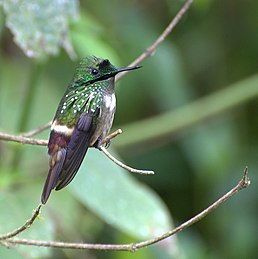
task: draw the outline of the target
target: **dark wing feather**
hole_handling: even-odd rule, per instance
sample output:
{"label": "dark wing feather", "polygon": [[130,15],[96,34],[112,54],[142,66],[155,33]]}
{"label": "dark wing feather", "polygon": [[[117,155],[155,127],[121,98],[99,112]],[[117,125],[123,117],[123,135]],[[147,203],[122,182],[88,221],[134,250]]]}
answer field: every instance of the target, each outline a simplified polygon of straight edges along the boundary
{"label": "dark wing feather", "polygon": [[82,162],[90,144],[91,137],[95,130],[95,128],[93,125],[93,113],[86,113],[81,115],[75,127],[74,131],[72,135],[66,151],[66,158],[63,165],[62,170],[58,179],[56,190],[60,190],[70,183],[76,174]]}
{"label": "dark wing feather", "polygon": [[55,165],[49,169],[48,175],[46,180],[42,194],[41,199],[42,204],[44,204],[46,203],[53,188],[56,186],[57,180],[61,171],[65,160],[66,154],[66,150],[65,148],[61,148],[58,152],[59,157],[59,161],[55,163]]}

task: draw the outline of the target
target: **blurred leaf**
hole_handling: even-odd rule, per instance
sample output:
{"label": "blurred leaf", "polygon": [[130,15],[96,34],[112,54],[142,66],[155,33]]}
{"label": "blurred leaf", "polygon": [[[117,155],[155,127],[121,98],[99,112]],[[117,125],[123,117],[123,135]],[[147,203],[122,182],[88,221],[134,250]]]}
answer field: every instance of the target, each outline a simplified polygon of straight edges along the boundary
{"label": "blurred leaf", "polygon": [[19,254],[17,250],[7,248],[3,247],[0,247],[0,251],[1,257],[2,258],[8,259],[6,258],[18,259],[25,258],[20,254]]}
{"label": "blurred leaf", "polygon": [[250,100],[258,95],[258,75],[255,74],[228,87],[204,97],[171,111],[165,112],[159,115],[126,125],[121,128],[128,133],[121,135],[115,144],[119,147],[130,146],[134,144],[138,144],[149,141],[153,141],[164,138],[191,126],[199,122],[230,109]]}
{"label": "blurred leaf", "polygon": [[193,5],[193,9],[194,7],[196,11],[197,10],[201,12],[207,12],[208,9],[212,6],[212,2],[214,1],[211,0],[196,0],[195,3],[195,5]]}
{"label": "blurred leaf", "polygon": [[166,111],[170,109],[174,108],[186,103],[193,97],[192,90],[186,82],[180,54],[177,48],[172,45],[168,43],[164,43],[159,49],[159,54],[154,55],[149,62],[149,66],[144,67],[145,72],[149,75],[156,75],[154,76],[146,76],[147,85],[153,100],[152,105],[155,105],[159,111]]}
{"label": "blurred leaf", "polygon": [[[35,189],[33,185],[31,189],[28,185],[27,188],[18,189],[14,189],[14,188],[10,191],[0,191],[0,209],[1,213],[0,222],[0,233],[3,234],[11,231],[24,224],[26,220],[30,218],[34,209],[36,208],[35,197]],[[53,240],[53,226],[51,221],[47,221],[41,220],[36,219],[36,220],[30,229],[18,235],[23,238],[45,240]],[[46,248],[41,248],[30,246],[24,246],[16,246],[11,250],[14,250],[10,253],[8,258],[14,258],[9,256],[14,253],[12,252],[15,250],[17,254],[22,255],[22,258],[44,258],[50,254],[50,250]],[[0,251],[1,250],[6,248],[0,247]],[[3,254],[0,252],[1,256]]]}
{"label": "blurred leaf", "polygon": [[[139,239],[147,239],[162,234],[172,228],[171,217],[166,207],[160,198],[150,189],[146,186],[136,181],[130,174],[122,169],[112,162],[100,152],[90,150],[79,171],[80,171],[70,186],[71,190],[79,200],[92,210],[109,224]],[[174,252],[177,250],[175,243],[175,237],[166,240],[167,247]],[[143,176],[146,177],[156,177],[154,176]]]}
{"label": "blurred leaf", "polygon": [[79,57],[83,57],[89,55],[94,55],[110,59],[114,64],[118,65],[118,61],[119,59],[116,53],[112,47],[108,45],[106,41],[103,38],[104,31],[105,26],[101,24],[97,21],[88,13],[83,13],[85,14],[81,14],[80,18],[77,22],[72,25],[70,32],[70,37],[73,44],[75,50]]}
{"label": "blurred leaf", "polygon": [[14,35],[14,38],[16,42],[28,57],[39,57],[45,55],[45,54],[54,55],[58,54],[60,45],[64,47],[70,52],[71,47],[67,37],[68,23],[68,19],[75,19],[77,16],[78,10],[78,4],[77,0],[62,0],[64,1],[55,0],[51,1],[41,0],[28,1],[24,0],[2,0],[0,3],[2,4],[5,12],[6,13],[7,25]]}
{"label": "blurred leaf", "polygon": [[[181,140],[180,145],[184,151],[193,169],[195,169],[196,181],[200,180],[207,185],[210,183],[214,184],[226,174],[230,172],[228,166],[230,167],[234,161],[234,158],[240,156],[237,152],[238,137],[236,129],[232,123],[232,121],[228,119],[218,121],[204,125],[200,125],[194,128],[186,137]],[[244,167],[245,164],[241,165]],[[230,147],[230,150],[227,148]]]}
{"label": "blurred leaf", "polygon": [[209,251],[205,248],[205,244],[201,238],[201,236],[190,230],[189,228],[188,231],[183,233],[178,237],[180,244],[181,251],[183,252],[183,258],[199,259],[203,259],[207,258],[211,259],[214,258],[220,258],[219,256],[215,257],[213,251]]}

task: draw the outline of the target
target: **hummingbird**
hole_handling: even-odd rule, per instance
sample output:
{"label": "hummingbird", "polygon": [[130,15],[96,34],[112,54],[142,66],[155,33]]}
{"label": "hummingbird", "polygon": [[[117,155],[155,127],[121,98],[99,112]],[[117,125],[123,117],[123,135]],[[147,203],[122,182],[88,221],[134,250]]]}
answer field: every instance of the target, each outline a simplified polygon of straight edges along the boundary
{"label": "hummingbird", "polygon": [[109,60],[91,56],[82,59],[76,69],[73,77],[66,91],[59,104],[51,126],[51,130],[48,144],[49,164],[49,172],[43,190],[41,198],[42,205],[46,203],[53,189],[60,190],[69,184],[75,176],[84,158],[89,147],[93,147],[100,148],[102,141],[108,134],[112,125],[116,109],[115,84],[115,76],[120,72],[138,69],[141,66],[128,67],[119,69],[112,65]]}

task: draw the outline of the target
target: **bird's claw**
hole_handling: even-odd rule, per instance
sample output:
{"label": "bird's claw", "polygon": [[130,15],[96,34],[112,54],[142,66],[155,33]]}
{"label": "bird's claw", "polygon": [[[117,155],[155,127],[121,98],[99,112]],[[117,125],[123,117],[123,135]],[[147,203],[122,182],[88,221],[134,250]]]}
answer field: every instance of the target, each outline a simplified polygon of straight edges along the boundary
{"label": "bird's claw", "polygon": [[111,140],[108,140],[105,144],[105,148],[109,148],[111,143]]}

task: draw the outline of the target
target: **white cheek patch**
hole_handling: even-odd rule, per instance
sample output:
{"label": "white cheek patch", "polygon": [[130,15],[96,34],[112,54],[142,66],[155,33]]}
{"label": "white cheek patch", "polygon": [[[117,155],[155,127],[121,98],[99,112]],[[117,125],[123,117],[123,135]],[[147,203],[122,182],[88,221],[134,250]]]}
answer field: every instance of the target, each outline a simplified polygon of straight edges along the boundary
{"label": "white cheek patch", "polygon": [[111,111],[115,108],[116,104],[116,98],[114,94],[110,95],[112,96],[105,96],[104,99],[105,104],[106,108],[107,108]]}
{"label": "white cheek patch", "polygon": [[70,128],[64,125],[58,125],[56,120],[55,120],[52,125],[51,128],[51,130],[54,130],[55,132],[63,134],[67,136],[71,136],[73,132],[74,128],[75,127]]}

